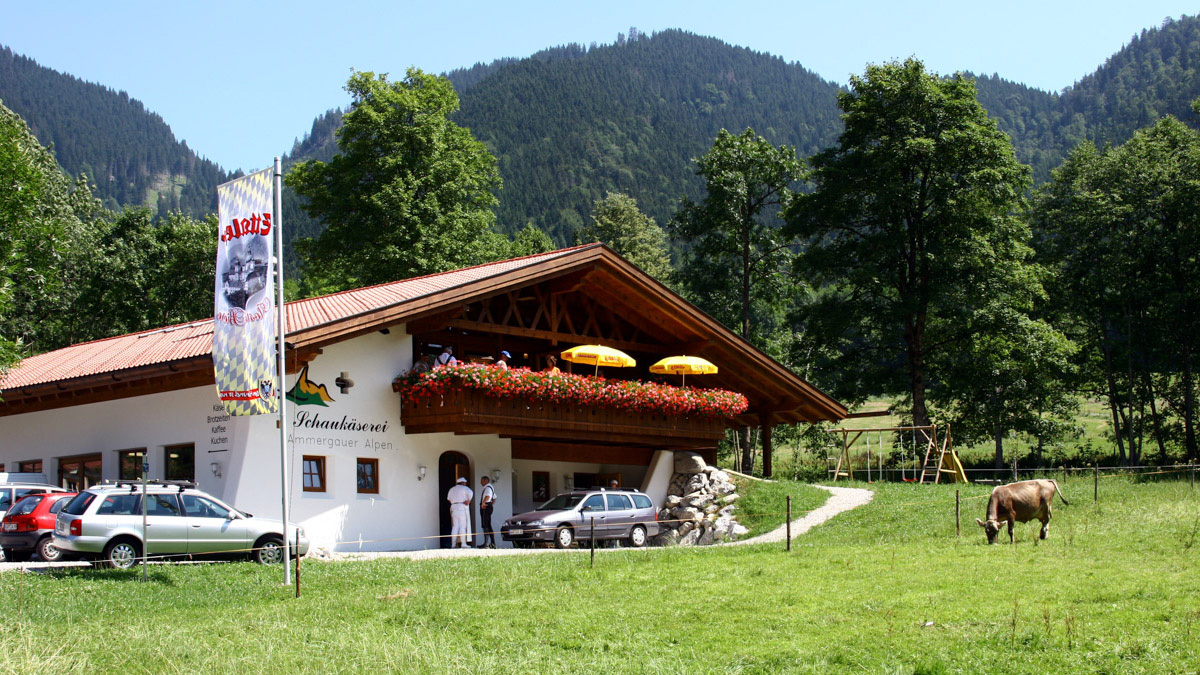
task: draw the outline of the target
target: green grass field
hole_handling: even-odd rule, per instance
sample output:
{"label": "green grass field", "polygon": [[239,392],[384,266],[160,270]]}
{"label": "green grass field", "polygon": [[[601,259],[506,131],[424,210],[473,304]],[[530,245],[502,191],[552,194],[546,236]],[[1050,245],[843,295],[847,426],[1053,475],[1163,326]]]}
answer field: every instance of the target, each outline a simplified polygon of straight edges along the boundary
{"label": "green grass field", "polygon": [[140,583],[140,573],[81,570],[0,574],[5,620],[0,623],[0,672],[175,672],[652,673],[1200,673],[1200,497],[1185,481],[1137,484],[1116,477],[1102,482],[1099,504],[1091,503],[1091,479],[1069,480],[1063,488],[1072,506],[1057,504],[1049,540],[1035,544],[1037,523],[1018,528],[1018,544],[987,546],[974,518],[983,514],[988,487],[963,485],[963,537],[954,537],[954,486],[877,485],[873,503],[837,517],[798,539],[789,555],[781,545],[726,548],[605,551],[589,569],[587,553],[454,560],[305,563],[302,599],[279,586],[280,572],[246,563],[152,567],[149,584]]}

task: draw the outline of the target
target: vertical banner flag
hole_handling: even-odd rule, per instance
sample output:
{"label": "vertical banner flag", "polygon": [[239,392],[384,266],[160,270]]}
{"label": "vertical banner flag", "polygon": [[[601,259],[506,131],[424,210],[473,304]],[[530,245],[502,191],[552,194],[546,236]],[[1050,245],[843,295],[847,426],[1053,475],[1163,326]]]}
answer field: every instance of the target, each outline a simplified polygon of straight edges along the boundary
{"label": "vertical banner flag", "polygon": [[218,186],[219,236],[216,265],[213,352],[216,385],[220,398],[229,414],[234,416],[277,413],[275,350],[273,242],[275,234],[272,219],[272,169],[266,169]]}

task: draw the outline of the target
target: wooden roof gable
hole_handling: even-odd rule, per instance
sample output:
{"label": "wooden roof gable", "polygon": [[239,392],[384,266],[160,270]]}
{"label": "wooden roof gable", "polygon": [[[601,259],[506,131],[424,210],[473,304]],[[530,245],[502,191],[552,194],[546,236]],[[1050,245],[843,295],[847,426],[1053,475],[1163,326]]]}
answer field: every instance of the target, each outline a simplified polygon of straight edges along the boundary
{"label": "wooden roof gable", "polygon": [[[689,353],[707,358],[722,367],[719,375],[706,377],[701,386],[720,386],[742,392],[752,401],[746,423],[813,421],[845,418],[845,408],[603,245],[592,244],[288,303],[290,367],[313,357],[324,346],[404,323],[410,333],[442,329],[481,332],[565,343],[594,342],[648,354]],[[0,379],[0,416],[202,385],[213,382],[211,356],[212,320],[76,345],[26,359]]]}

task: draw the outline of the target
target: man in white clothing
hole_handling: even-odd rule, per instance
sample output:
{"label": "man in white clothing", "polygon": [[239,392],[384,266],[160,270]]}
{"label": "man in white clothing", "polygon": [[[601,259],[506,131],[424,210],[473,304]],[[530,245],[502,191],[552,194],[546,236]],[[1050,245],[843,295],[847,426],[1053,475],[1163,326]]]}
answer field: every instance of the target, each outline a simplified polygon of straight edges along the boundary
{"label": "man in white clothing", "polygon": [[452,524],[451,535],[451,548],[457,548],[466,547],[469,530],[469,505],[473,498],[474,493],[468,486],[466,477],[459,477],[455,485],[447,493]]}

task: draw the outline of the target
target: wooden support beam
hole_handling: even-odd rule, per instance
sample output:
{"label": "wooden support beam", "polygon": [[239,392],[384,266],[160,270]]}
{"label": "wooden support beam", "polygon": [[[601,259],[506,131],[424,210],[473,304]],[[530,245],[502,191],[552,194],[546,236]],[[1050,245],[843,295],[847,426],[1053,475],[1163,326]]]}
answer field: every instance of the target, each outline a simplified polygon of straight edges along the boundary
{"label": "wooden support beam", "polygon": [[[449,322],[448,326],[456,329],[516,336],[535,339],[583,344],[595,342],[597,338],[572,333],[525,328],[472,321],[464,319],[456,319]],[[667,354],[675,350],[668,346],[637,342],[617,341],[604,340],[606,345],[622,350],[661,354]]]}
{"label": "wooden support beam", "polygon": [[770,413],[764,413],[760,418],[761,426],[762,458],[763,478],[771,478],[772,472],[772,446],[773,426]]}

